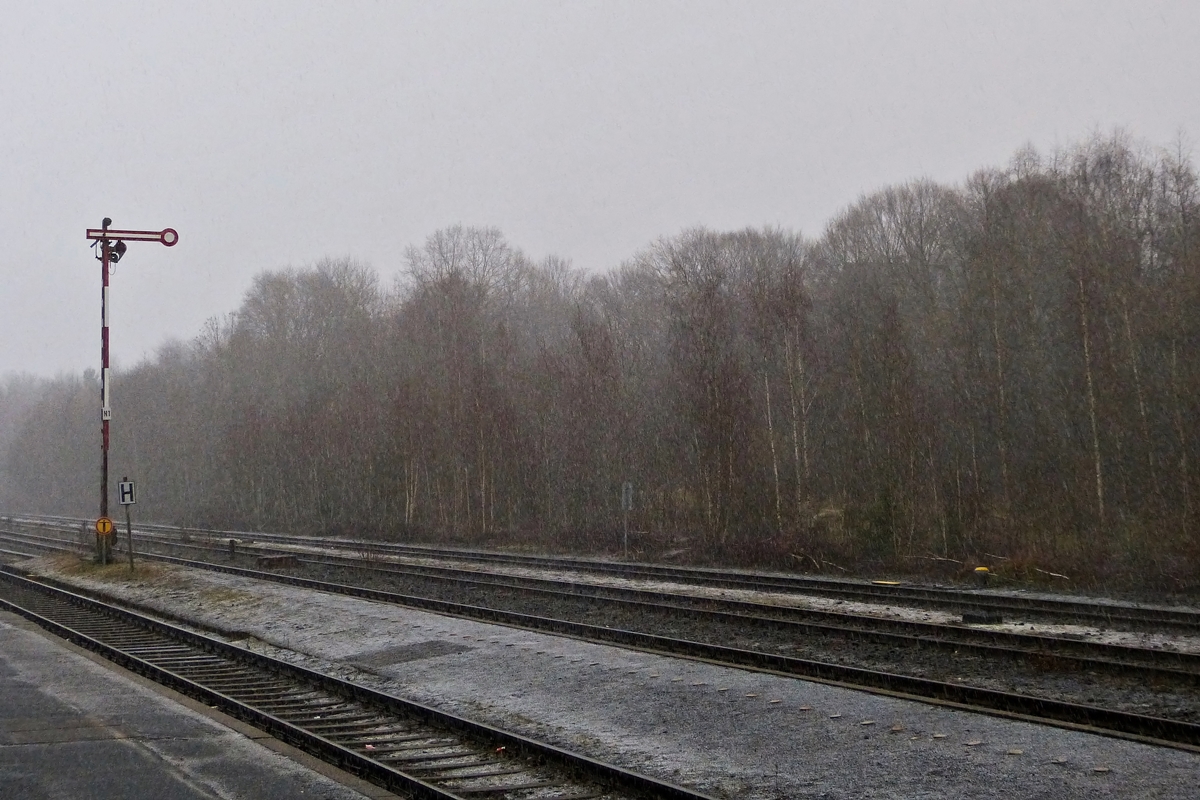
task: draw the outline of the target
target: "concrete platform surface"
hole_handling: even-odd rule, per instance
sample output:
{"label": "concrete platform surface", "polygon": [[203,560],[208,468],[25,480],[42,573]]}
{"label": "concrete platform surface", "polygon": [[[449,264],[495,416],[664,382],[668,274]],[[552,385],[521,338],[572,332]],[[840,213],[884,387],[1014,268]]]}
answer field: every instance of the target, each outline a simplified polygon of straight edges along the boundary
{"label": "concrete platform surface", "polygon": [[[0,799],[17,800],[225,800],[261,798],[312,798],[316,800],[362,800],[366,797],[385,798],[394,796],[320,763],[247,726],[120,669],[102,665],[97,658],[48,635],[18,616],[0,611]],[[308,767],[288,757],[288,753],[308,762]]]}

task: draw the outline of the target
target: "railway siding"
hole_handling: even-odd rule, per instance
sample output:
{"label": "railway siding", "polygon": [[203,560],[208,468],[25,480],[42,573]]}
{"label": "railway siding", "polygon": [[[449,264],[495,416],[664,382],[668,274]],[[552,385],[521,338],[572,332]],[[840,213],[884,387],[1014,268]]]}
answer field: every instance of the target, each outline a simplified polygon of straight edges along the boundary
{"label": "railway siding", "polygon": [[175,626],[23,578],[6,569],[0,576],[0,607],[25,616],[57,634],[170,687],[206,701],[281,738],[417,800],[457,800],[463,796],[482,795],[503,800],[614,800],[621,798],[656,798],[660,800],[712,800],[703,795],[662,781],[657,781],[498,729],[411,702]]}
{"label": "railway siding", "polygon": [[[542,630],[570,634],[829,680],[842,680],[875,689],[909,692],[940,701],[952,700],[978,706],[1186,742],[1197,738],[1189,726],[1197,712],[1196,671],[1186,655],[1025,636],[1006,637],[1025,649],[1014,648],[992,631],[857,618],[875,625],[924,629],[931,636],[773,619],[632,600],[586,597],[578,585],[555,591],[553,581],[501,581],[497,587],[483,574],[441,569],[427,573],[375,563],[307,555],[292,576],[268,575],[220,565],[212,567],[313,587],[330,578],[361,588],[332,588],[374,598]],[[203,545],[174,543],[171,549],[204,550]],[[256,562],[263,553],[259,547],[247,557]],[[1134,661],[1109,659],[1110,655],[1137,657]],[[1097,670],[1108,675],[1099,681],[1092,676]]]}
{"label": "railway siding", "polygon": [[196,622],[229,629],[243,645],[361,681],[375,688],[543,739],[667,779],[688,776],[713,795],[763,800],[819,794],[831,797],[943,795],[1013,798],[1043,795],[1076,798],[1149,792],[1165,798],[1190,797],[1199,765],[1198,755],[838,688],[518,630],[349,597],[254,581],[234,575],[160,567],[138,583],[71,578],[185,616]]}

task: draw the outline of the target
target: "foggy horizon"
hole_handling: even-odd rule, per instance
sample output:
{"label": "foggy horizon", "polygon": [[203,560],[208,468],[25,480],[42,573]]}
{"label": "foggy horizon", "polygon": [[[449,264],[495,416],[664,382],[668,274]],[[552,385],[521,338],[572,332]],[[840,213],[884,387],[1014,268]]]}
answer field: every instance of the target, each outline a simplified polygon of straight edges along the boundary
{"label": "foggy horizon", "polygon": [[181,9],[126,3],[103,9],[70,2],[12,11],[0,39],[6,116],[0,123],[6,177],[0,196],[6,247],[0,261],[0,373],[76,373],[98,366],[99,280],[83,231],[110,216],[115,228],[178,229],[179,247],[134,244],[113,278],[113,362],[133,367],[169,341],[193,339],[206,319],[235,310],[258,273],[346,257],[372,267],[387,286],[403,267],[403,251],[449,225],[495,227],[533,259],[558,255],[591,274],[612,270],[654,242],[699,225],[719,232],[772,225],[816,239],[834,216],[866,194],[918,178],[956,186],[978,169],[1004,166],[1027,144],[1044,154],[1119,130],[1152,147],[1190,149],[1200,125],[1200,109],[1192,100],[1200,65],[1188,56],[1200,9],[1190,4],[1065,3],[1061,4],[865,3],[833,8],[818,4],[764,3],[343,5],[328,10],[267,3]]}

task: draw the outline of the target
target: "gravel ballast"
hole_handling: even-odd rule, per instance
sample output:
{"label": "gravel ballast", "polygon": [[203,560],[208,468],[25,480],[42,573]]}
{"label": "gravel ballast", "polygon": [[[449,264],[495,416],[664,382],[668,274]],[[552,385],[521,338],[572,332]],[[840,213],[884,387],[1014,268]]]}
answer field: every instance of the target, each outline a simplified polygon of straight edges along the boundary
{"label": "gravel ballast", "polygon": [[1017,661],[966,650],[901,645],[853,635],[804,633],[785,627],[724,621],[711,617],[627,607],[600,599],[567,594],[549,595],[513,588],[458,584],[433,578],[394,575],[354,569],[303,565],[286,571],[297,576],[504,610],[662,636],[948,682],[1188,722],[1200,718],[1200,694],[1194,680],[1149,683],[1138,675],[1103,674],[1072,667],[1053,669],[1047,660]]}
{"label": "gravel ballast", "polygon": [[62,570],[63,561],[39,560],[37,568],[60,579],[151,606],[197,623],[225,629],[245,647],[286,653],[290,659],[411,699],[536,737],[661,778],[721,796],[759,800],[806,797],[938,797],[1069,798],[1120,797],[1193,798],[1200,780],[1200,755],[1051,727],[953,710],[811,682],[657,656],[228,575],[154,565],[141,567],[132,580],[116,566],[100,572]]}

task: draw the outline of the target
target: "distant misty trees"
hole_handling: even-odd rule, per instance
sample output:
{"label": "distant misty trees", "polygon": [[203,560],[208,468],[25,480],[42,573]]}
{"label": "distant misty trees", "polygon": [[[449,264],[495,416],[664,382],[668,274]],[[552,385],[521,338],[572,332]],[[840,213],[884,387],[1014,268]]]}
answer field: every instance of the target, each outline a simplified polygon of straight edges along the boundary
{"label": "distant misty trees", "polygon": [[[1142,573],[1178,583],[1199,577],[1200,199],[1194,166],[1180,155],[1147,151],[1116,135],[1043,158],[1025,150],[1007,168],[981,171],[956,188],[919,180],[865,196],[838,215],[816,241],[776,228],[723,233],[698,228],[658,241],[606,275],[585,275],[558,259],[531,260],[494,229],[449,227],[406,251],[401,278],[388,288],[365,266],[338,259],[259,275],[236,313],[212,321],[192,343],[166,345],[154,361],[119,373],[114,382],[114,470],[143,480],[141,513],[148,517],[276,529],[379,532],[494,541],[535,536],[614,547],[624,480],[638,486],[633,522],[641,541],[681,538],[726,558],[801,556],[806,562],[888,561],[992,553],[1026,563]],[[72,377],[29,391],[20,379],[4,385],[4,397],[26,396],[20,416],[0,417],[10,498],[49,510],[88,510],[94,505],[95,389]]]}

